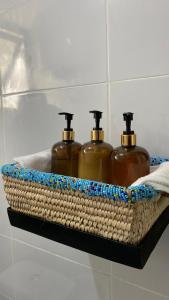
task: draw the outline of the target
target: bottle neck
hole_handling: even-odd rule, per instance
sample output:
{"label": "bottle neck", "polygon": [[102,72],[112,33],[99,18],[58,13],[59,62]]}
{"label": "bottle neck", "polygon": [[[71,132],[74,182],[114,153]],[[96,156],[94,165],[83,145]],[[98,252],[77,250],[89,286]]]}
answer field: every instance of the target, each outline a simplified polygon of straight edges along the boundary
{"label": "bottle neck", "polygon": [[62,136],[62,140],[65,142],[73,142],[74,140],[75,134],[73,130],[72,131],[68,131],[64,130]]}
{"label": "bottle neck", "polygon": [[121,145],[124,147],[135,147],[136,145],[136,135],[134,134],[122,134],[121,137]]}
{"label": "bottle neck", "polygon": [[102,130],[92,130],[91,133],[91,141],[94,142],[103,142],[104,138],[104,131]]}

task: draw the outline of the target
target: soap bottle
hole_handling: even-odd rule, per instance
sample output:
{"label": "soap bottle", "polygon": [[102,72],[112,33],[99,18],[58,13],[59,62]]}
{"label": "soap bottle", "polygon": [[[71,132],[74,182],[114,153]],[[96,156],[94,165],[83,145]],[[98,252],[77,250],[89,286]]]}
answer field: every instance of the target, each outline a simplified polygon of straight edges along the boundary
{"label": "soap bottle", "polygon": [[67,122],[67,127],[64,129],[63,134],[63,140],[55,144],[52,148],[52,153],[51,170],[53,173],[76,177],[78,176],[78,157],[81,146],[81,144],[74,141],[74,138],[75,134],[72,128],[71,127],[71,121],[73,118],[73,114],[62,112],[63,113],[59,113],[59,115],[64,115]]}
{"label": "soap bottle", "polygon": [[93,114],[96,124],[96,125],[91,132],[91,141],[83,145],[79,153],[79,168],[78,177],[81,178],[108,183],[111,181],[110,166],[111,158],[111,154],[113,150],[113,147],[109,144],[104,142],[104,132],[100,126],[100,120],[102,117],[102,112],[95,110],[89,112]]}
{"label": "soap bottle", "polygon": [[150,170],[150,158],[148,152],[143,148],[136,145],[136,134],[131,129],[131,122],[133,119],[133,113],[129,112],[123,114],[124,120],[126,123],[126,129],[121,136],[121,146],[115,149],[115,153],[111,156],[111,167],[112,173],[111,177],[112,181],[111,183],[115,185],[126,186],[126,187],[130,185],[139,178],[149,174]]}

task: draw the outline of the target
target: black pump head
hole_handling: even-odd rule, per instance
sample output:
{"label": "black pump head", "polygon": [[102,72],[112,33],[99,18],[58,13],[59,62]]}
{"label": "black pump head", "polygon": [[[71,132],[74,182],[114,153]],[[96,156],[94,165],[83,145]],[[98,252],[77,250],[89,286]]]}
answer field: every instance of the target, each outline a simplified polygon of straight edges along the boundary
{"label": "black pump head", "polygon": [[60,115],[65,115],[65,120],[67,120],[67,128],[64,128],[65,131],[73,131],[73,129],[71,127],[71,121],[73,118],[73,114],[65,112],[57,113]]}
{"label": "black pump head", "polygon": [[89,112],[94,114],[94,118],[96,123],[96,127],[93,128],[93,130],[102,130],[102,128],[100,128],[100,120],[102,117],[102,112],[100,111],[94,110]]}
{"label": "black pump head", "polygon": [[134,134],[134,131],[131,130],[131,122],[133,119],[133,113],[131,112],[125,112],[127,113],[123,113],[123,117],[125,122],[126,122],[126,131],[123,131],[123,134],[129,135],[130,134]]}

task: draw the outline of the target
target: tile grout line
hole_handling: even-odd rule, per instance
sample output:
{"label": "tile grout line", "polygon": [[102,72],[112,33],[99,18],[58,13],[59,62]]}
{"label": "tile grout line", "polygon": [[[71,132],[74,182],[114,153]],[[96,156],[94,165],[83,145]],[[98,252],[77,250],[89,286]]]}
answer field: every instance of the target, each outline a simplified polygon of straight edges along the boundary
{"label": "tile grout line", "polygon": [[[12,266],[14,266],[14,246],[12,236],[12,230],[10,227],[10,232],[11,236],[10,240],[11,254]],[[15,287],[14,286],[13,291],[14,300],[17,300],[16,295]]]}
{"label": "tile grout line", "polygon": [[107,79],[108,83],[110,80],[110,62],[109,47],[110,49],[109,44],[109,19],[108,15],[109,15],[108,13],[109,9],[109,5],[108,0],[105,0],[105,12],[106,28],[106,45],[107,61]]}
{"label": "tile grout line", "polygon": [[10,240],[12,239],[11,236],[8,236],[4,234],[0,233],[0,237]]}
{"label": "tile grout line", "polygon": [[2,79],[1,70],[0,73],[0,94],[1,108],[2,120],[1,118],[2,134],[2,138],[1,136],[2,144],[2,149],[3,153],[2,155],[3,161],[5,160],[6,146],[5,128],[4,121],[5,119],[4,114],[5,116],[4,111],[3,95],[2,90]]}
{"label": "tile grout line", "polygon": [[[137,288],[141,290],[143,290],[150,293],[154,294],[154,295],[162,297],[166,299],[169,299],[169,297],[168,296],[149,289],[134,283],[126,280],[115,275],[114,276],[112,271],[113,269],[111,266],[111,276],[113,280],[113,278],[115,279],[129,285]],[[138,271],[140,271],[139,269]]]}
{"label": "tile grout line", "polygon": [[71,85],[56,87],[47,88],[43,88],[28,90],[21,91],[10,93],[5,93],[7,94],[3,93],[2,96],[4,97],[8,97],[18,95],[30,94],[42,92],[48,92],[52,91],[50,92],[57,90],[68,89],[88,87],[100,85],[104,85],[107,84],[107,81],[103,81],[103,82],[90,83],[75,85]]}
{"label": "tile grout line", "polygon": [[67,258],[67,257],[56,254],[55,253],[39,247],[32,244],[30,244],[26,242],[13,237],[11,238],[8,237],[4,235],[0,234],[0,236],[1,236],[13,241],[14,242],[18,242],[16,243],[22,244],[31,248],[38,250],[42,252],[56,257],[66,261],[69,262],[70,262],[83,267],[89,270],[93,270],[95,272],[99,274],[102,274],[106,276],[110,276],[110,273],[106,272],[99,271],[99,270],[90,266],[83,264],[80,263],[74,260]]}
{"label": "tile grout line", "polygon": [[35,249],[51,255],[65,260],[69,262],[74,263],[81,266],[87,268],[85,269],[93,270],[97,273],[100,273],[104,275],[109,276],[111,281],[110,284],[110,291],[112,296],[112,282],[113,278],[131,286],[137,287],[137,288],[151,293],[155,295],[161,296],[167,299],[169,299],[169,297],[163,294],[159,293],[155,291],[136,284],[132,282],[125,280],[117,276],[113,275],[113,269],[111,261],[110,264],[110,274],[108,273],[100,272],[96,269],[86,265],[70,259],[66,257],[61,256],[47,250],[33,245],[25,242],[21,240],[15,239],[17,238],[12,238],[8,236],[1,234],[0,235],[0,236],[9,240],[16,241],[16,242]]}
{"label": "tile grout line", "polygon": [[162,74],[160,75],[148,76],[128,78],[129,79],[113,80],[109,80],[100,82],[96,82],[83,84],[78,84],[72,85],[62,86],[47,88],[40,88],[20,91],[16,92],[6,93],[2,93],[1,96],[5,98],[7,97],[21,95],[32,94],[42,92],[49,92],[65,89],[89,87],[101,85],[106,85],[106,84],[110,86],[114,84],[118,84],[128,82],[143,80],[155,79],[162,78],[169,78],[169,74]]}
{"label": "tile grout line", "polygon": [[108,0],[105,0],[105,11],[106,29],[106,50],[107,58],[106,62],[107,68],[107,133],[108,137],[107,138],[110,143],[111,138],[111,134],[110,117],[110,107],[111,109],[110,100],[110,64],[109,45],[109,23],[108,10],[109,6]]}
{"label": "tile grout line", "polygon": [[[10,248],[11,260],[11,264],[13,267],[14,263],[14,255],[13,246],[12,231],[10,227],[9,231],[10,229],[10,237],[3,234],[0,234],[0,238],[1,237],[5,239],[9,240],[10,244]],[[17,300],[16,296],[16,292],[14,287],[13,290],[12,289],[14,299],[12,300]]]}
{"label": "tile grout line", "polygon": [[[97,273],[102,274],[106,276],[110,276],[110,274],[109,272],[105,272],[99,271],[99,270],[87,265],[83,264],[72,259],[67,258],[66,256],[62,256],[54,253],[54,252],[49,251],[43,248],[41,248],[32,244],[30,244],[22,240],[18,239],[14,237],[13,238],[13,234],[10,236],[5,235],[0,233],[0,237],[4,238],[10,241],[12,241],[11,240],[24,245],[35,249],[48,254],[62,259],[72,263],[74,263],[81,266],[86,268],[90,270],[94,270]],[[86,253],[89,255],[91,254]]]}
{"label": "tile grout line", "polygon": [[[4,107],[3,103],[2,86],[2,82],[1,69],[0,71],[0,108],[2,117],[1,121],[2,131],[2,138],[1,136],[2,142],[2,152],[3,150],[2,157],[3,162],[5,158],[5,151],[6,143],[5,136],[5,132],[4,127],[5,129],[4,122]],[[10,237],[5,235],[1,234],[0,235],[1,236],[4,238],[8,239],[10,244],[10,256],[12,266],[14,263],[13,251],[12,238],[12,232],[10,227],[9,230]],[[16,300],[16,294],[14,288],[13,290],[13,294],[14,300]],[[10,300],[10,298],[8,299]]]}
{"label": "tile grout line", "polygon": [[113,275],[112,268],[112,262],[110,262],[110,281],[111,279],[110,288],[111,300],[113,300],[113,284],[112,281],[113,283],[113,278],[112,273]]}
{"label": "tile grout line", "polygon": [[[110,94],[110,55],[109,51],[110,47],[109,40],[109,0],[105,0],[105,12],[106,30],[106,52],[107,58],[106,62],[107,66],[107,103],[107,135],[108,142],[111,142],[111,122],[110,124],[111,119],[111,115],[110,110],[111,112]],[[109,284],[109,299],[111,300],[113,299],[112,292],[112,264],[113,263],[109,262],[110,267]]]}
{"label": "tile grout line", "polygon": [[127,78],[116,80],[111,80],[109,81],[111,85],[112,84],[127,82],[133,81],[146,80],[152,79],[165,78],[169,78],[169,74],[159,74],[159,75],[143,76],[139,77]]}

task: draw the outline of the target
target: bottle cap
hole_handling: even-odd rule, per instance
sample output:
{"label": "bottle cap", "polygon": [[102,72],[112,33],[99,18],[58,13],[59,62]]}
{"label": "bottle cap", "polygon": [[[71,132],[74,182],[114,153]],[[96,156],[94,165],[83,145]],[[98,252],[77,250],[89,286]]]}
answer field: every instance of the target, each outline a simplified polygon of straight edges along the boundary
{"label": "bottle cap", "polygon": [[102,112],[100,111],[94,110],[89,112],[92,113],[94,117],[96,125],[95,126],[91,132],[91,140],[94,141],[103,141],[104,139],[104,132],[102,128],[100,126],[100,120],[102,117]]}
{"label": "bottle cap", "polygon": [[136,145],[136,135],[132,129],[131,131],[131,122],[133,119],[133,113],[129,112],[125,113],[123,113],[123,118],[126,123],[126,129],[121,136],[121,142],[122,146],[127,147],[137,146]]}
{"label": "bottle cap", "polygon": [[73,129],[71,127],[71,121],[73,118],[73,114],[65,112],[62,112],[57,114],[62,115],[66,116],[65,117],[66,122],[67,120],[67,126],[68,127],[64,128],[63,135],[63,141],[74,141],[74,134],[75,136]]}

